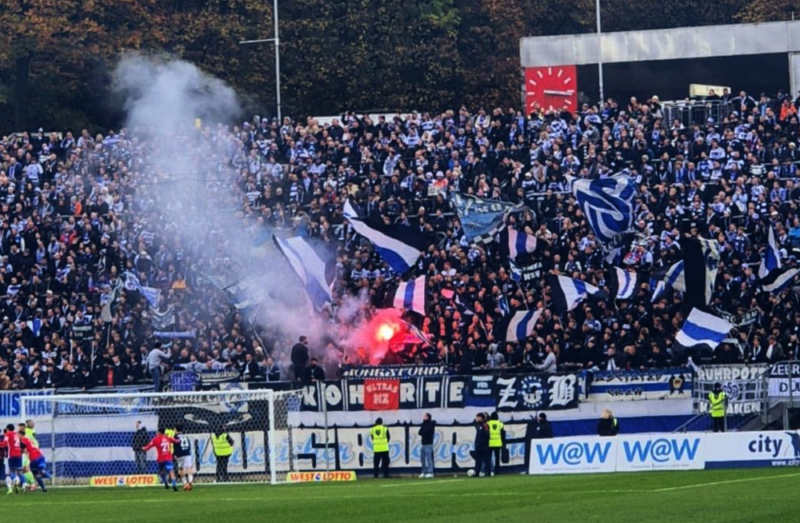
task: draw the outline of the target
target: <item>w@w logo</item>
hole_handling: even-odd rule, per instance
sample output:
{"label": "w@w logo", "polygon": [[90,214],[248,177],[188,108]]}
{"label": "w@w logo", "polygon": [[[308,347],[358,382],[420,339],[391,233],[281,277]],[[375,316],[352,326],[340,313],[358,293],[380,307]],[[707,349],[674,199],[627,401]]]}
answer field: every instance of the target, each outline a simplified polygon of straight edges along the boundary
{"label": "w@w logo", "polygon": [[701,440],[698,436],[697,438],[680,440],[668,438],[661,438],[653,440],[639,441],[623,441],[623,447],[624,455],[626,460],[631,463],[667,463],[679,461],[689,461],[694,460],[698,452]]}

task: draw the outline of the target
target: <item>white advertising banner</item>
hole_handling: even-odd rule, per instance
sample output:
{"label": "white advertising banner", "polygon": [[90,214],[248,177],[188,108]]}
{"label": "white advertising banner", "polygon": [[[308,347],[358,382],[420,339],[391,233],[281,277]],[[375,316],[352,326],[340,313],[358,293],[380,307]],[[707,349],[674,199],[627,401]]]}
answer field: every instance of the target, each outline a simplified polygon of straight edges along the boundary
{"label": "white advertising banner", "polygon": [[617,438],[581,437],[559,438],[539,440],[532,440],[529,474],[595,473],[606,472],[614,472],[616,468],[617,450]]}
{"label": "white advertising banner", "polygon": [[712,433],[694,433],[678,434],[672,433],[632,435],[607,438],[593,437],[560,438],[545,440],[534,440],[531,450],[529,473],[534,474],[605,472],[623,472],[657,470],[684,470],[752,467],[777,467],[800,466],[800,431],[769,431],[716,434]]}
{"label": "white advertising banner", "polygon": [[714,445],[709,445],[705,451],[706,463],[706,468],[710,469],[721,468],[766,467],[800,466],[800,431],[770,431],[768,432],[745,432],[720,434],[714,435]]}
{"label": "white advertising banner", "polygon": [[693,433],[686,434],[650,434],[623,436],[617,438],[618,445],[616,467],[616,471],[675,470],[681,470],[704,469],[703,459],[705,434]]}

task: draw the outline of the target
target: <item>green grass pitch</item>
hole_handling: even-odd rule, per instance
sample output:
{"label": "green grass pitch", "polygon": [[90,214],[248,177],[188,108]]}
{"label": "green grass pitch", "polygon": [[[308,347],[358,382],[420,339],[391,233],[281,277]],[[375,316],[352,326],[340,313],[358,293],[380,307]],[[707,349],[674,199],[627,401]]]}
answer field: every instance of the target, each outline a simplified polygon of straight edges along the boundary
{"label": "green grass pitch", "polygon": [[257,523],[267,521],[273,523],[394,523],[418,521],[455,522],[504,522],[571,523],[575,522],[658,523],[722,522],[727,523],[776,523],[800,521],[800,472],[796,469],[745,469],[739,470],[636,473],[627,474],[536,476],[509,475],[492,478],[474,478],[443,476],[434,480],[403,478],[387,480],[360,480],[354,483],[338,483],[271,486],[258,484],[215,486],[197,485],[193,492],[174,492],[158,488],[93,489],[83,488],[56,488],[45,494],[37,492],[7,496],[0,493],[0,518],[5,521],[32,523],[113,523],[136,522],[169,523]]}

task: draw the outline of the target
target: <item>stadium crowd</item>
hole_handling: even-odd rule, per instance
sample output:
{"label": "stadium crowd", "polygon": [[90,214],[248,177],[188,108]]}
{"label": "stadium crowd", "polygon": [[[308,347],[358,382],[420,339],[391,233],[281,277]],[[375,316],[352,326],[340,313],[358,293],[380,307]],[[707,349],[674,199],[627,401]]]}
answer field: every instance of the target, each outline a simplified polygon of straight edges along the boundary
{"label": "stadium crowd", "polygon": [[[784,266],[797,267],[793,232],[798,223],[800,102],[783,93],[757,100],[743,92],[739,96],[723,93],[728,115],[722,121],[666,122],[658,99],[582,107],[578,112],[539,111],[527,117],[518,109],[459,110],[374,119],[349,112],[323,126],[313,119],[273,121],[256,117],[240,125],[202,129],[190,143],[199,148],[209,140],[230,145],[214,166],[228,181],[243,227],[316,239],[336,248],[337,271],[336,298],[365,291],[373,308],[385,302],[398,278],[344,219],[342,207],[348,196],[367,217],[407,226],[429,241],[414,273],[428,275],[429,306],[426,317],[408,316],[432,342],[412,345],[387,356],[387,363],[446,363],[458,373],[501,367],[508,371],[589,368],[609,369],[663,367],[686,362],[671,350],[675,334],[688,312],[678,291],[653,299],[654,284],[680,256],[682,238],[691,233],[720,241],[721,259],[712,306],[738,316],[757,308],[757,319],[703,361],[722,363],[775,361],[800,357],[800,310],[796,292],[775,296],[759,293],[756,274],[769,227],[774,227]],[[203,277],[217,267],[197,245],[174,233],[150,200],[138,197],[151,178],[148,153],[132,129],[95,135],[85,130],[58,134],[25,133],[2,138],[0,187],[0,390],[53,387],[78,388],[142,383],[149,379],[148,353],[158,345],[165,351],[150,364],[238,372],[243,379],[292,379],[291,341],[274,324],[251,324],[229,295]],[[615,262],[639,273],[640,287],[630,301],[584,303],[561,319],[551,311],[544,275],[553,270],[604,287],[605,256],[569,190],[565,175],[597,178],[627,168],[637,180],[635,240]],[[534,277],[516,282],[498,244],[468,245],[446,195],[458,192],[525,205],[509,217],[512,226],[548,242],[545,253],[516,259]],[[502,315],[539,304],[546,306],[534,336],[520,343],[503,343],[498,331]],[[115,281],[127,271],[142,285],[162,291],[157,309],[175,311],[167,330],[191,335],[170,337],[156,328],[145,296],[133,285],[115,294]],[[333,339],[323,363],[329,377],[338,370],[367,363],[364,350],[345,354]],[[311,347],[311,353],[323,354],[324,347]],[[322,314],[336,316],[336,306]]]}

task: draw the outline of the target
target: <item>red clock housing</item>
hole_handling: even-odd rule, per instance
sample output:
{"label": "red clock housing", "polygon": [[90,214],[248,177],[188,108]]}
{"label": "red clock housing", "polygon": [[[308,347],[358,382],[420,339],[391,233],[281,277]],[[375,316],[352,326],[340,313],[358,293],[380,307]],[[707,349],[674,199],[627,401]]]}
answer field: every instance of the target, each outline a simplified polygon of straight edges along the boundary
{"label": "red clock housing", "polygon": [[539,109],[550,110],[562,110],[575,111],[577,106],[577,66],[573,65],[534,67],[525,69],[525,97],[527,114]]}

